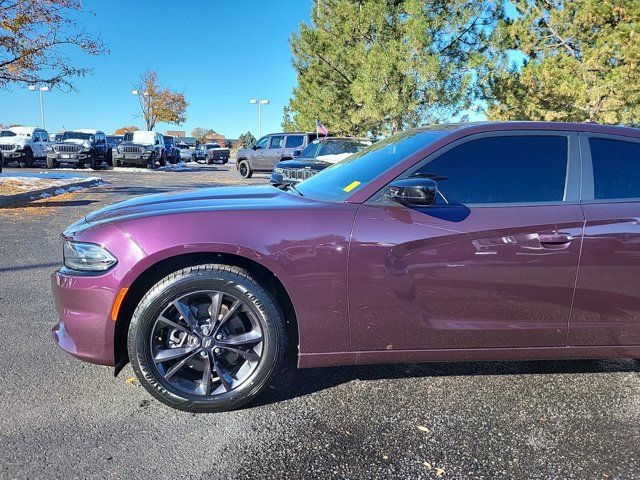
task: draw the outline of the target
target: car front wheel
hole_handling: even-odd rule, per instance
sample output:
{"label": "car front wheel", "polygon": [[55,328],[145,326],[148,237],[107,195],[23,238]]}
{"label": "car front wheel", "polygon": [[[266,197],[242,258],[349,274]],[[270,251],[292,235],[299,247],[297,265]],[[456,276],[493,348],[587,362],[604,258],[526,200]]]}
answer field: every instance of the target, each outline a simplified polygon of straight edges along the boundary
{"label": "car front wheel", "polygon": [[226,265],[208,264],[189,267],[170,274],[159,282],[144,296],[133,315],[128,335],[128,350],[134,371],[142,385],[155,397],[171,407],[192,412],[214,412],[235,409],[257,397],[281,367],[287,343],[285,320],[273,296],[242,269]]}
{"label": "car front wheel", "polygon": [[31,168],[33,165],[34,161],[34,157],[33,152],[31,149],[27,148],[25,151],[23,159],[19,161],[19,166],[22,168]]}
{"label": "car front wheel", "polygon": [[154,151],[150,156],[148,162],[147,168],[152,170],[155,169],[156,165],[156,155]]}

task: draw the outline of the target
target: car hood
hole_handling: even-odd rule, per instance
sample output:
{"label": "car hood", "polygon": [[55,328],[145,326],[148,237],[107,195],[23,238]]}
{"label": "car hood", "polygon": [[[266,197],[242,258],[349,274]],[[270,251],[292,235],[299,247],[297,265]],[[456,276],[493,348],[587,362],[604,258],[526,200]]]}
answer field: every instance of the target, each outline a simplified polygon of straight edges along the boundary
{"label": "car hood", "polygon": [[277,163],[275,167],[282,168],[290,168],[294,169],[305,168],[317,169],[320,170],[326,168],[332,164],[332,163],[315,158],[297,158],[297,159],[282,161]]}
{"label": "car hood", "polygon": [[178,193],[168,194],[164,193],[139,197],[115,204],[94,212],[86,216],[84,220],[87,224],[111,223],[143,217],[195,212],[247,209],[268,209],[313,203],[313,201],[280,190],[270,186],[217,187],[199,189]]}
{"label": "car hood", "polygon": [[0,144],[18,144],[25,143],[26,137],[14,136],[12,137],[0,137]]}

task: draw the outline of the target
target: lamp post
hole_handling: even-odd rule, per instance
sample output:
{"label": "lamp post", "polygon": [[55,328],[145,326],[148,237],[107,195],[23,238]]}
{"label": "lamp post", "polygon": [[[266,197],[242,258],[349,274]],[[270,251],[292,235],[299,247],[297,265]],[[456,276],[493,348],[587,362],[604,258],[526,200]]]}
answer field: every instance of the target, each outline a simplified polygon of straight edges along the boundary
{"label": "lamp post", "polygon": [[145,121],[146,126],[147,130],[149,130],[149,126],[146,118],[145,117],[145,111],[143,103],[143,99],[147,97],[147,101],[150,101],[151,98],[149,93],[147,91],[133,90],[132,90],[131,94],[139,97],[140,106],[143,118]]}
{"label": "lamp post", "polygon": [[39,93],[40,104],[41,116],[41,120],[42,128],[46,130],[45,123],[45,119],[43,99],[43,92],[45,92],[50,91],[50,87],[46,86],[40,87],[38,87],[34,85],[31,85],[27,88],[31,91],[38,91]]}
{"label": "lamp post", "polygon": [[267,99],[263,99],[259,100],[254,98],[255,99],[250,99],[249,103],[258,105],[258,125],[259,129],[258,131],[259,135],[258,138],[262,137],[261,136],[261,106],[269,104],[269,100]]}

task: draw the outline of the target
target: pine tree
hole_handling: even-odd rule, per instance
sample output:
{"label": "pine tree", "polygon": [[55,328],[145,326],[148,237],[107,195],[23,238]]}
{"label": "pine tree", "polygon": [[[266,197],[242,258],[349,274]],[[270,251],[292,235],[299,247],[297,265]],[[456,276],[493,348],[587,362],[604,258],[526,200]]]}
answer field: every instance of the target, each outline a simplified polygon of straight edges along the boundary
{"label": "pine tree", "polygon": [[492,76],[489,86],[489,103],[488,114],[491,119],[553,120],[568,121],[594,121],[606,123],[637,123],[640,118],[640,2],[635,0],[518,0],[514,2],[518,14],[514,18],[501,22],[494,35],[498,48],[518,50],[524,59],[520,64],[497,70]]}
{"label": "pine tree", "polygon": [[285,113],[284,127],[302,130],[313,129],[318,118],[334,133],[361,135],[387,133],[422,124],[445,121],[470,105],[477,92],[478,83],[493,61],[486,39],[502,13],[497,1],[486,0],[325,0],[313,8],[311,25],[301,23],[299,34],[294,34],[290,41],[294,67],[298,75],[298,82]]}

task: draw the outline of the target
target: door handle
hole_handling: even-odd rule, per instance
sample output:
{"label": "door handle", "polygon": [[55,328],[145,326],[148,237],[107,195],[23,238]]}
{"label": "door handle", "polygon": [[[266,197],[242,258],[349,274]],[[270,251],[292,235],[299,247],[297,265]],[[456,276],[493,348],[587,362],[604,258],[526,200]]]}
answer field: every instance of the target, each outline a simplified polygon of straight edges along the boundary
{"label": "door handle", "polygon": [[573,239],[573,237],[570,233],[556,232],[558,233],[544,233],[538,234],[538,238],[540,243],[544,245],[545,244],[557,245],[566,244],[570,243]]}

